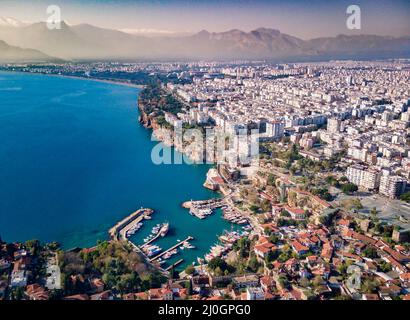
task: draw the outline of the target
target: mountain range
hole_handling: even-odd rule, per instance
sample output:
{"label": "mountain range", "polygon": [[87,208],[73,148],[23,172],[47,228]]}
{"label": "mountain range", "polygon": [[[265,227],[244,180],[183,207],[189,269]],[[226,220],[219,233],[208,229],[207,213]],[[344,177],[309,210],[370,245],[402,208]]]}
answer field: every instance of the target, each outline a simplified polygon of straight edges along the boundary
{"label": "mountain range", "polygon": [[0,62],[39,62],[56,61],[58,60],[43,53],[37,50],[31,49],[24,49],[17,47],[8,45],[5,41],[0,40]]}
{"label": "mountain range", "polygon": [[[410,37],[403,37],[397,38],[389,36],[365,35],[343,35],[305,40],[283,33],[278,30],[266,28],[261,28],[248,32],[235,29],[226,32],[212,33],[205,30],[192,35],[150,37],[97,27],[88,24],[72,25],[62,22],[61,29],[50,30],[44,22],[31,24],[23,23],[11,18],[0,18],[0,39],[15,47],[35,49],[34,56],[43,53],[44,56],[55,57],[67,60],[80,60],[89,59],[93,60],[114,59],[132,60],[141,59],[147,60],[152,59],[253,59],[282,60],[302,58],[308,59],[331,58],[345,58],[364,57],[368,58],[403,57],[410,57]],[[2,50],[0,46],[0,58]]]}

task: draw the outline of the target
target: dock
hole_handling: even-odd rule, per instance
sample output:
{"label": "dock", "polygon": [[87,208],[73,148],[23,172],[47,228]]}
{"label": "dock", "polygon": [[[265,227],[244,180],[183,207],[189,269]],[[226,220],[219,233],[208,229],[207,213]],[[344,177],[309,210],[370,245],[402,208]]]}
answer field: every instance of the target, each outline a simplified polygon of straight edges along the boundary
{"label": "dock", "polygon": [[140,246],[141,249],[149,245],[161,236],[160,235],[161,232],[159,231],[156,235],[156,236],[151,239],[150,240],[146,242],[141,245]]}
{"label": "dock", "polygon": [[166,271],[169,271],[170,270],[174,267],[178,265],[184,261],[184,259],[181,259],[172,264],[168,267],[164,270]]}
{"label": "dock", "polygon": [[156,260],[164,255],[168,252],[177,248],[183,244],[189,241],[195,239],[191,236],[189,236],[184,240],[179,242],[175,245],[171,247],[165,251],[164,251],[156,256],[150,259],[149,261],[152,262]]}
{"label": "dock", "polygon": [[158,232],[153,238],[139,246],[141,249],[144,248],[144,247],[149,245],[161,236],[162,228],[163,227],[161,227]]}
{"label": "dock", "polygon": [[199,200],[193,201],[195,200],[187,201],[182,203],[182,207],[186,209],[190,209],[193,207],[207,207],[215,209],[216,208],[221,207],[224,205],[225,199],[223,198],[212,198],[214,199],[203,200]]}
{"label": "dock", "polygon": [[204,219],[205,218],[214,212],[215,209],[220,208],[226,205],[225,199],[223,198],[216,198],[207,200],[191,201],[193,200],[182,203],[182,207],[189,209],[189,213],[194,216],[200,219]]}
{"label": "dock", "polygon": [[120,240],[126,240],[126,232],[130,229],[135,225],[140,222],[144,219],[146,215],[151,215],[153,212],[153,210],[148,208],[141,208],[126,217],[119,222],[113,227],[109,230],[109,234],[110,238],[117,241]]}

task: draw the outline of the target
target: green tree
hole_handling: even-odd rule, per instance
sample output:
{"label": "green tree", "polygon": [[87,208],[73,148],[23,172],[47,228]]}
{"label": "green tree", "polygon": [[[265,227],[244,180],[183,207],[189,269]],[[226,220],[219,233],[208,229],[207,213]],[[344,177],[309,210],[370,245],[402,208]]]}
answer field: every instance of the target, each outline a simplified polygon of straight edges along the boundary
{"label": "green tree", "polygon": [[214,271],[218,268],[222,271],[226,270],[228,267],[227,263],[222,259],[220,257],[216,257],[212,259],[208,262],[208,268],[209,268]]}
{"label": "green tree", "polygon": [[161,287],[161,285],[167,281],[167,278],[163,275],[158,272],[159,271],[155,271],[151,273],[150,274],[148,279],[149,281],[151,289],[152,288],[157,288]]}
{"label": "green tree", "polygon": [[393,269],[392,268],[391,264],[385,261],[381,261],[378,266],[378,269],[382,272],[389,272]]}
{"label": "green tree", "polygon": [[263,212],[270,212],[271,210],[271,206],[270,201],[269,201],[265,199],[264,199],[261,204],[261,208]]}
{"label": "green tree", "polygon": [[187,289],[187,293],[188,295],[192,295],[192,284],[190,280],[189,280],[185,282],[185,288]]}
{"label": "green tree", "polygon": [[279,275],[278,280],[279,285],[283,288],[288,288],[289,286],[290,285],[288,280],[286,276],[284,275]]}
{"label": "green tree", "polygon": [[370,211],[370,215],[374,218],[375,218],[378,212],[376,208],[377,207],[373,207]]}
{"label": "green tree", "polygon": [[10,295],[10,299],[13,300],[22,300],[24,296],[24,288],[22,287],[17,287],[12,289],[11,290]]}
{"label": "green tree", "polygon": [[257,272],[257,271],[260,266],[260,264],[257,259],[255,255],[252,255],[249,260],[248,263],[248,268],[253,272]]}
{"label": "green tree", "polygon": [[367,279],[362,283],[361,290],[365,293],[372,293],[376,292],[377,284],[375,281],[368,279]]}
{"label": "green tree", "polygon": [[221,268],[220,267],[216,267],[214,270],[214,274],[217,276],[222,276],[223,274],[223,272]]}
{"label": "green tree", "polygon": [[368,246],[368,247],[365,248],[362,252],[363,255],[368,258],[372,258],[373,259],[378,257],[378,255],[377,250],[373,247]]}
{"label": "green tree", "polygon": [[279,241],[279,237],[276,235],[272,233],[269,237],[269,241],[274,244],[278,242]]}
{"label": "green tree", "polygon": [[312,283],[314,287],[318,287],[322,285],[323,283],[324,282],[322,277],[318,275],[319,276],[315,276],[315,277],[312,281]]}
{"label": "green tree", "polygon": [[407,192],[403,194],[400,196],[400,200],[408,202],[410,202],[410,191],[408,192]]}
{"label": "green tree", "polygon": [[185,273],[188,275],[190,275],[194,274],[195,270],[195,267],[192,265],[188,265],[185,269]]}
{"label": "green tree", "polygon": [[276,176],[272,174],[269,174],[268,178],[267,179],[267,185],[271,186],[275,186]]}
{"label": "green tree", "polygon": [[356,192],[358,189],[357,185],[356,185],[352,183],[345,183],[342,187],[342,192],[346,194],[350,194]]}
{"label": "green tree", "polygon": [[303,287],[306,288],[310,286],[310,282],[308,278],[304,277],[299,280],[299,284]]}

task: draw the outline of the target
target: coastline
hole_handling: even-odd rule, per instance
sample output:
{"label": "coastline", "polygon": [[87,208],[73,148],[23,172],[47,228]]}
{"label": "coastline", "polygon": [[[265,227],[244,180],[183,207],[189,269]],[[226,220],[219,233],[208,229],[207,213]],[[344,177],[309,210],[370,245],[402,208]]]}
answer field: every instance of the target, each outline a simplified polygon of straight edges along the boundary
{"label": "coastline", "polygon": [[87,80],[91,81],[104,83],[118,85],[140,89],[144,89],[146,85],[139,85],[120,81],[112,80],[101,79],[97,78],[87,77],[75,76],[59,74],[39,73],[39,72],[17,71],[4,70],[0,70],[0,72],[22,74],[40,75],[45,76],[57,77],[73,79],[78,80]]}
{"label": "coastline", "polygon": [[[140,88],[141,86],[134,85],[121,82],[106,81],[97,79],[88,78],[80,77],[76,77],[61,75],[57,75],[38,73],[27,72],[11,71],[7,71],[1,70],[4,72],[11,75],[12,74],[30,75],[49,76],[65,78],[69,78],[81,80],[89,80],[97,82],[103,82],[113,84],[123,85],[125,87],[133,87]],[[189,200],[190,198],[183,194],[180,194],[179,202],[179,206],[181,205],[183,201]],[[183,149],[179,149],[176,145],[170,144],[169,147],[174,148],[178,151],[182,153],[187,154]],[[208,239],[203,243],[207,250],[209,250],[209,248],[214,241],[209,243],[209,246],[208,243]],[[199,199],[204,199],[202,200],[208,199],[208,195],[203,195],[196,198]],[[196,260],[191,260],[190,256],[187,260],[185,257],[186,263],[188,263]],[[218,192],[212,192],[214,193],[216,197],[220,197],[220,193]],[[223,231],[222,230],[228,228],[221,224],[224,227],[221,227],[221,232]],[[201,175],[201,177],[205,178],[206,171]],[[195,254],[196,256],[196,252],[191,252],[193,253],[189,253],[189,255],[194,255]],[[70,246],[66,248],[69,249],[75,246]],[[154,126],[158,124],[156,122],[154,118],[154,121],[152,121],[156,124]],[[136,107],[133,103],[131,107]],[[150,129],[146,127],[144,128],[141,129]],[[87,248],[87,244],[83,247]],[[184,267],[181,264],[180,268]],[[204,250],[202,247],[200,250]],[[140,114],[141,110],[137,110],[139,111]],[[207,188],[203,188],[201,189],[205,189]],[[106,230],[105,228],[104,226],[104,230]],[[105,238],[101,238],[99,239],[103,239]],[[197,179],[200,180],[201,178]],[[206,253],[207,251],[203,252]]]}

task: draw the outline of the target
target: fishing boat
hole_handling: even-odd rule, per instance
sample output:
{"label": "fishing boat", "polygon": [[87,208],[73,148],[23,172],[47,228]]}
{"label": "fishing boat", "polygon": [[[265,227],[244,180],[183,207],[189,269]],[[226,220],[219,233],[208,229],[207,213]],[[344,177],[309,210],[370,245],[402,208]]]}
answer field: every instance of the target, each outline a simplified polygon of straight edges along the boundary
{"label": "fishing boat", "polygon": [[126,231],[126,236],[128,237],[132,235],[141,228],[143,224],[140,222],[136,224]]}
{"label": "fishing boat", "polygon": [[169,223],[164,223],[161,228],[159,232],[160,232],[161,237],[163,237],[168,233],[169,229]]}
{"label": "fishing boat", "polygon": [[187,241],[188,242],[186,242],[180,247],[182,250],[185,249],[193,249],[196,247],[192,245]]}

